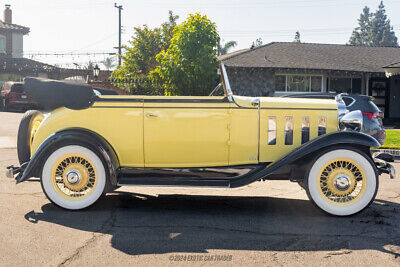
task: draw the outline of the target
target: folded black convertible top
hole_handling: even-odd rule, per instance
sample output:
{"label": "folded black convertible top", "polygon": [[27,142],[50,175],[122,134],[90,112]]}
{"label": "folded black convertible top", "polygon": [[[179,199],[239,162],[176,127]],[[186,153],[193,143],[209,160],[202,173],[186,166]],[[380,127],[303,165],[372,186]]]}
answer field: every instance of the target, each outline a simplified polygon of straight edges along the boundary
{"label": "folded black convertible top", "polygon": [[52,110],[61,107],[65,107],[76,110],[85,109],[91,106],[95,100],[96,96],[91,86],[83,84],[77,84],[72,82],[28,77],[24,79],[24,89],[26,93],[46,109]]}

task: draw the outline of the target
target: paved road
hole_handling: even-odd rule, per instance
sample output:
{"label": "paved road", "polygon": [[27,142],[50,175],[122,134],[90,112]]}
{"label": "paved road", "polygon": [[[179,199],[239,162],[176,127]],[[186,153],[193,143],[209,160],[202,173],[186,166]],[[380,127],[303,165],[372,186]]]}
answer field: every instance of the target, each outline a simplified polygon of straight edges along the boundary
{"label": "paved road", "polygon": [[[389,180],[387,176],[381,177],[381,186],[377,199],[369,209],[356,216],[345,218],[337,218],[323,214],[310,204],[304,191],[296,184],[284,181],[262,182],[238,189],[208,189],[142,188],[138,187],[122,188],[117,192],[109,195],[87,210],[75,212],[63,210],[50,204],[42,192],[39,181],[34,180],[17,185],[0,171],[0,265],[34,266],[38,265],[105,266],[113,265],[124,266],[135,264],[142,266],[177,265],[206,265],[210,264],[259,266],[264,265],[287,265],[292,266],[302,264],[311,266],[332,265],[375,266],[400,266],[400,180]],[[0,170],[11,164],[16,164],[15,136],[21,114],[0,112],[0,155]]]}

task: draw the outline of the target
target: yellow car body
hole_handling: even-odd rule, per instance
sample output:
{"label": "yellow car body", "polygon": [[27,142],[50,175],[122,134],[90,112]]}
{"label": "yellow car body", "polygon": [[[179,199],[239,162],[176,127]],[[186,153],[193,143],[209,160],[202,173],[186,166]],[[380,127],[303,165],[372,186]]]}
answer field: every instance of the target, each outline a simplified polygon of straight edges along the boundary
{"label": "yellow car body", "polygon": [[[41,124],[33,140],[30,155],[34,155],[39,146],[52,134],[66,130],[79,128],[93,132],[104,138],[114,150],[122,167],[134,167],[173,168],[231,166],[276,161],[302,145],[301,140],[303,118],[308,117],[310,125],[310,140],[318,138],[318,124],[322,117],[326,120],[326,133],[338,131],[338,113],[336,101],[328,100],[277,98],[266,97],[260,99],[260,110],[252,104],[255,98],[234,96],[235,101],[231,102],[225,97],[167,97],[145,96],[101,96],[91,107],[83,110],[73,110],[62,107],[50,112]],[[276,121],[276,144],[268,145],[268,121],[272,116]],[[292,119],[293,139],[292,144],[285,144],[285,125],[287,117]]]}
{"label": "yellow car body", "polygon": [[387,155],[374,159],[370,152],[370,147],[379,146],[379,142],[371,136],[362,133],[363,119],[361,111],[348,111],[339,95],[335,100],[236,96],[232,94],[226,72],[221,65],[225,96],[97,96],[91,87],[31,78],[25,80],[26,89],[52,111],[43,114],[38,111],[27,112],[21,122],[20,126],[18,151],[21,167],[9,166],[10,177],[16,175],[17,183],[25,181],[31,177],[40,177],[43,190],[48,198],[57,205],[69,209],[81,209],[90,206],[103,194],[125,185],[226,187],[233,188],[247,185],[256,181],[278,179],[298,182],[306,191],[309,197],[319,208],[331,214],[342,216],[354,214],[366,208],[375,198],[378,187],[378,174],[385,173],[394,174]]}

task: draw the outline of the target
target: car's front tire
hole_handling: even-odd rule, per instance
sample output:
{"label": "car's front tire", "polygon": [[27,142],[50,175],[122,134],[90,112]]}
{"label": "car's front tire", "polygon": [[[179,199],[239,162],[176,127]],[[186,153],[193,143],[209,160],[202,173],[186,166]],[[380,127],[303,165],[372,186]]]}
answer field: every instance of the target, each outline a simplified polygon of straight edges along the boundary
{"label": "car's front tire", "polygon": [[376,195],[378,187],[378,176],[373,162],[369,159],[362,152],[346,149],[335,149],[319,155],[312,165],[308,174],[306,187],[308,196],[320,209],[330,214],[338,216],[347,216],[355,214],[361,211],[370,205],[373,201]]}
{"label": "car's front tire", "polygon": [[73,210],[83,209],[95,203],[103,193],[106,183],[106,173],[104,165],[98,155],[91,150],[85,147],[77,145],[68,145],[57,149],[49,156],[45,162],[42,172],[41,182],[43,190],[47,197],[55,204],[63,208]]}

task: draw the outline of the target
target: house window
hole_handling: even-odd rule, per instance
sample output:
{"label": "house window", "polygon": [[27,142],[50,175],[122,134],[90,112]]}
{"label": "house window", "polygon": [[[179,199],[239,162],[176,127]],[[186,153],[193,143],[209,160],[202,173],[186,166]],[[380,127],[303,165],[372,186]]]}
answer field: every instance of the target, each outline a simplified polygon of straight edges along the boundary
{"label": "house window", "polygon": [[278,91],[286,91],[286,76],[282,75],[278,75],[276,76],[275,77],[275,90]]}
{"label": "house window", "polygon": [[5,36],[0,35],[0,53],[6,53],[6,40]]}
{"label": "house window", "polygon": [[310,76],[301,76],[297,75],[295,76],[289,75],[287,81],[287,91],[292,92],[308,92],[310,89]]}
{"label": "house window", "polygon": [[302,75],[275,75],[275,88],[277,92],[322,92],[322,76]]}
{"label": "house window", "polygon": [[329,89],[329,91],[331,91],[339,93],[351,93],[352,83],[352,79],[350,78],[330,78]]}
{"label": "house window", "polygon": [[322,77],[320,76],[311,76],[311,91],[314,92],[321,92],[322,86]]}

